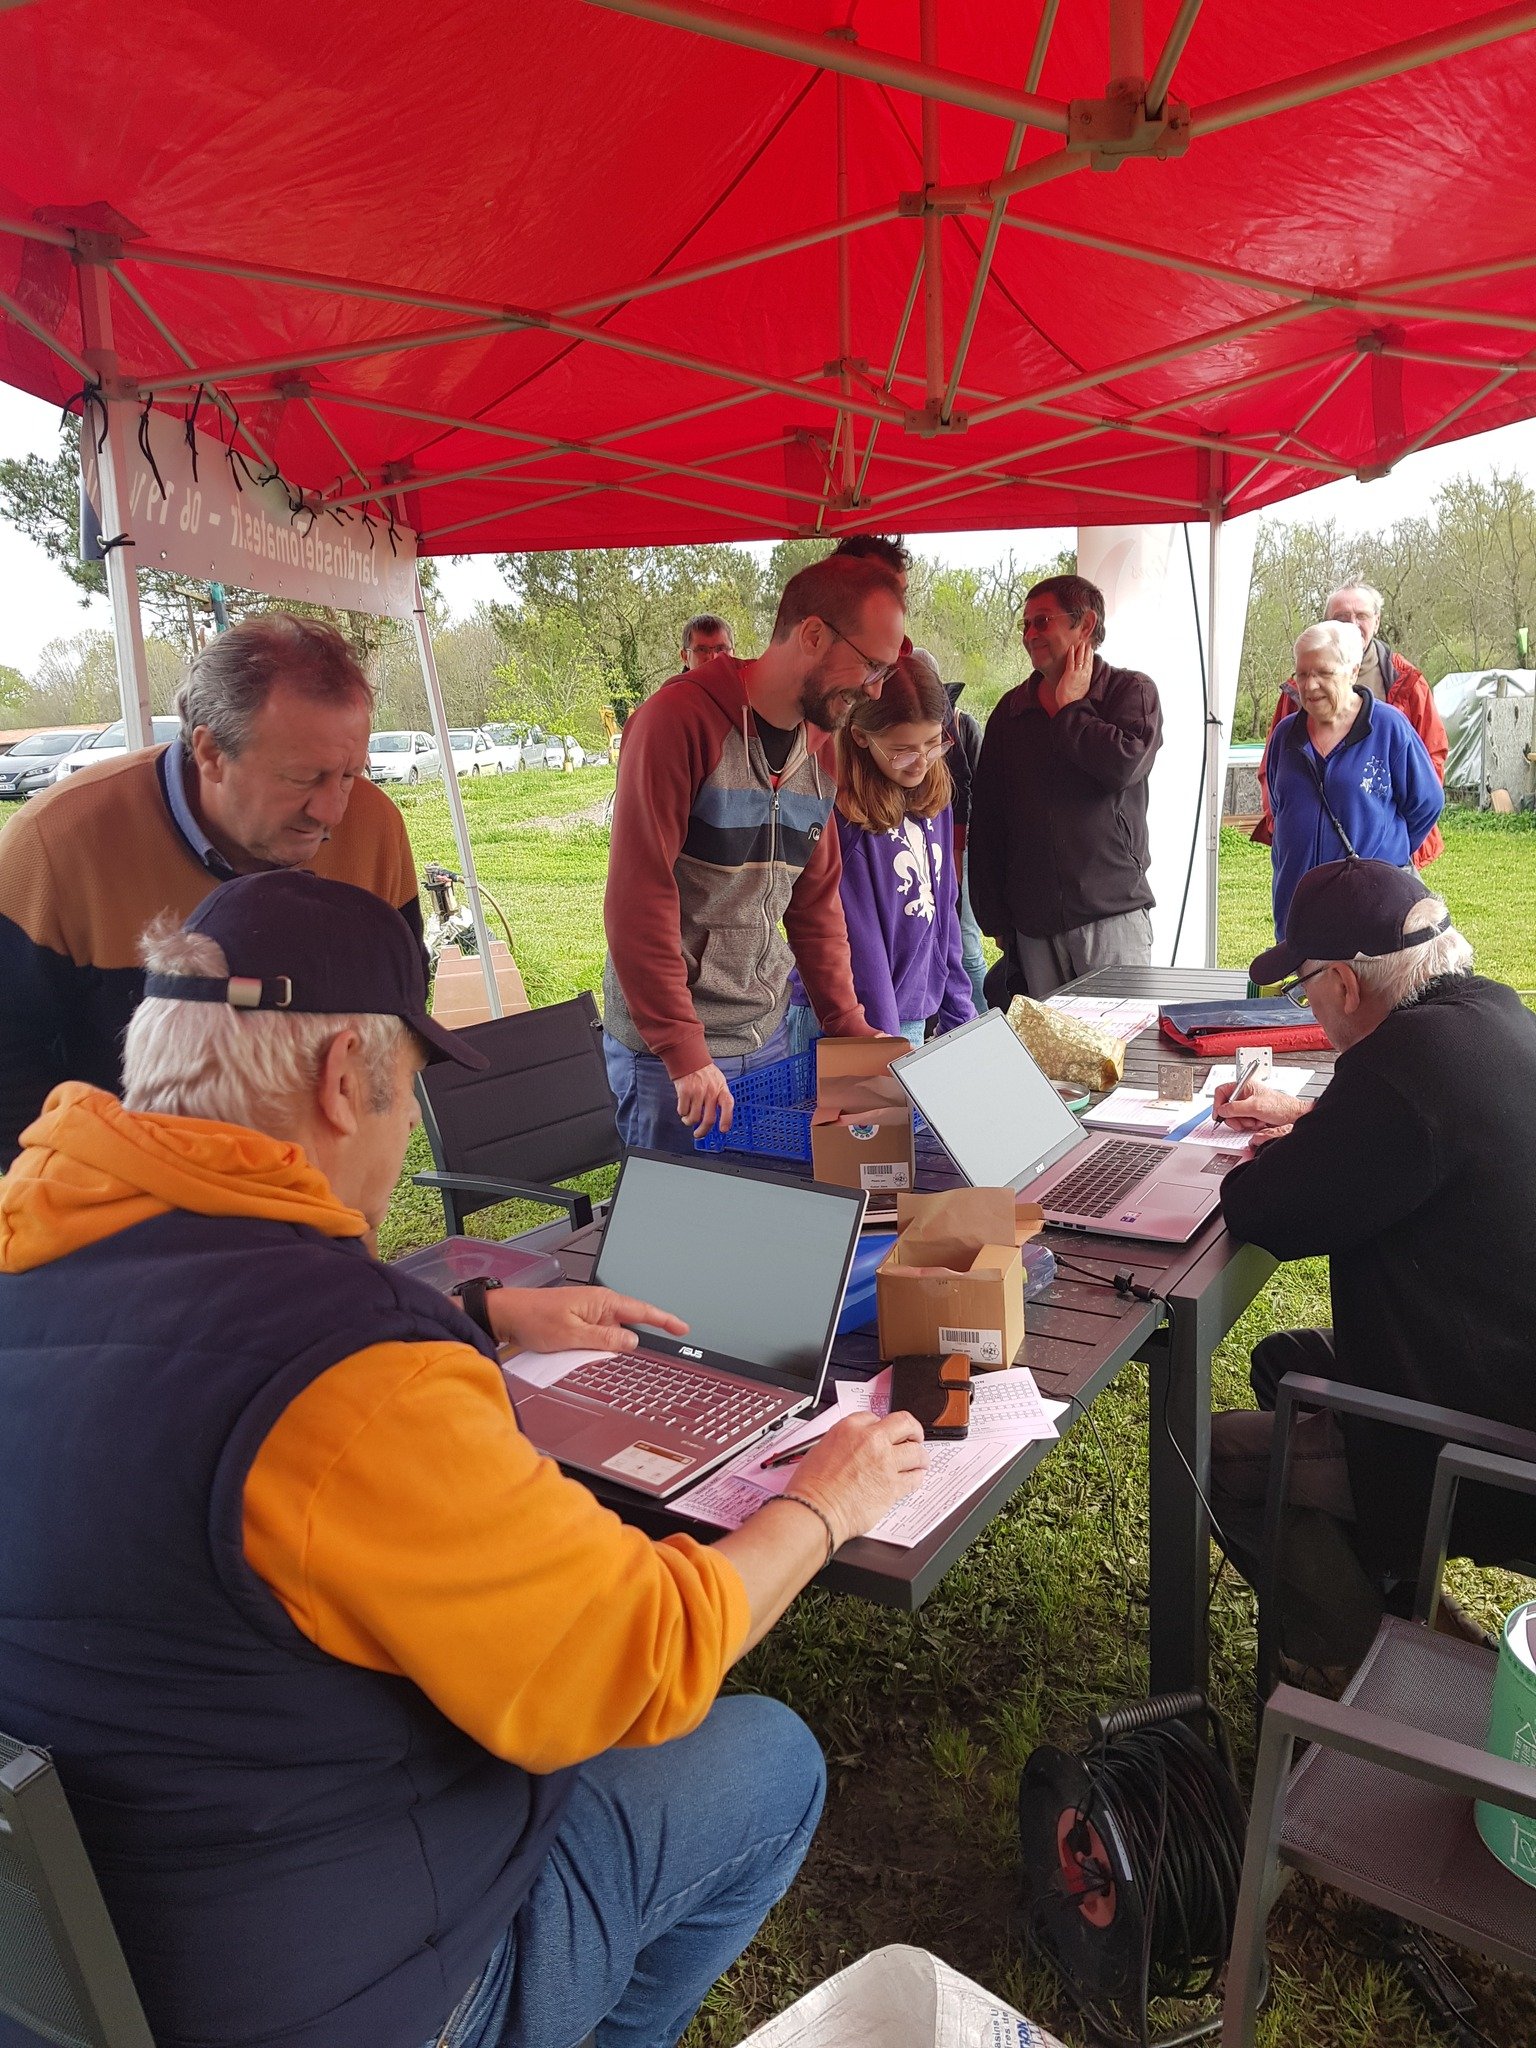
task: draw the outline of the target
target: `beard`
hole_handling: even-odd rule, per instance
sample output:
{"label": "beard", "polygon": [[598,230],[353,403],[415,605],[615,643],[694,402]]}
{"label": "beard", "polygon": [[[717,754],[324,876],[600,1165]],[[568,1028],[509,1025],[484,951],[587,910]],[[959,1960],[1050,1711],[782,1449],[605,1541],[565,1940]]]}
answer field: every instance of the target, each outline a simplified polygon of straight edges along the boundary
{"label": "beard", "polygon": [[825,732],[835,733],[845,725],[854,705],[863,693],[862,689],[834,688],[827,681],[827,673],[831,663],[831,657],[823,657],[807,676],[802,687],[801,714],[805,722]]}

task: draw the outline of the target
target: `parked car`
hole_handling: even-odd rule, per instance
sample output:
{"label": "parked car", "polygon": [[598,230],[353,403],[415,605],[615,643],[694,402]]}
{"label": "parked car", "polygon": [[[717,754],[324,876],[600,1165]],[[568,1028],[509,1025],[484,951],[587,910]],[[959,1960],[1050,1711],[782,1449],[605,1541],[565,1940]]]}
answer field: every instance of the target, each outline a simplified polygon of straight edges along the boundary
{"label": "parked car", "polygon": [[449,735],[455,771],[460,777],[502,773],[503,765],[500,750],[484,728],[453,729]]}
{"label": "parked car", "polygon": [[565,765],[578,770],[599,758],[587,752],[579,741],[570,735],[565,735],[563,741],[565,752]]}
{"label": "parked car", "polygon": [[441,774],[441,756],[436,741],[427,733],[414,730],[374,732],[369,741],[368,773],[373,781],[380,783],[400,782],[413,787],[424,777]]}
{"label": "parked car", "polygon": [[566,754],[564,739],[547,735],[538,725],[530,729],[523,751],[525,768],[564,769]]}
{"label": "parked car", "polygon": [[527,728],[511,723],[497,723],[484,728],[496,746],[504,772],[518,772],[524,768],[523,750],[527,739]]}
{"label": "parked car", "polygon": [[[62,782],[75,772],[128,754],[125,722],[119,720],[60,757],[55,776],[55,782]],[[152,745],[164,745],[177,738],[181,730],[180,719],[174,716],[159,716],[152,719]]]}
{"label": "parked car", "polygon": [[56,731],[34,734],[18,742],[0,757],[0,800],[21,800],[51,785],[61,761],[68,754],[95,736],[78,730]]}

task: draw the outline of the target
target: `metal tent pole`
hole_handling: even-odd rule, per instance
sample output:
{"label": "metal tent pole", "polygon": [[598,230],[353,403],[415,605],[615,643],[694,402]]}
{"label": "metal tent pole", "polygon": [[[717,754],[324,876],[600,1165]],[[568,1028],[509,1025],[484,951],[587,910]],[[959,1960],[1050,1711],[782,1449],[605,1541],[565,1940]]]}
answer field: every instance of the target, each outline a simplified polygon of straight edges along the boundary
{"label": "metal tent pole", "polygon": [[[1221,774],[1226,718],[1222,702],[1222,680],[1220,670],[1220,583],[1223,513],[1218,483],[1208,513],[1208,586],[1206,632],[1207,707],[1204,740],[1206,756],[1205,782],[1206,794],[1207,894],[1205,928],[1205,966],[1217,966],[1219,927],[1219,854],[1224,794]],[[1219,476],[1222,466],[1213,458],[1212,473]]]}
{"label": "metal tent pole", "polygon": [[[107,428],[97,458],[100,526],[104,542],[127,535],[126,475],[127,470],[123,399],[117,393],[118,367],[113,338],[109,271],[104,263],[82,260],[78,265],[81,310],[86,359],[100,386]],[[120,695],[128,751],[136,751],[150,745],[153,733],[142,622],[132,539],[125,537],[121,544],[105,550],[106,577],[113,618]]]}
{"label": "metal tent pole", "polygon": [[447,718],[426,615],[419,566],[415,569],[413,622],[419,658],[435,737],[438,745],[453,830],[469,903],[491,1016],[498,1019],[504,1012],[490,949],[490,939],[483,908],[465,811],[454,765]]}

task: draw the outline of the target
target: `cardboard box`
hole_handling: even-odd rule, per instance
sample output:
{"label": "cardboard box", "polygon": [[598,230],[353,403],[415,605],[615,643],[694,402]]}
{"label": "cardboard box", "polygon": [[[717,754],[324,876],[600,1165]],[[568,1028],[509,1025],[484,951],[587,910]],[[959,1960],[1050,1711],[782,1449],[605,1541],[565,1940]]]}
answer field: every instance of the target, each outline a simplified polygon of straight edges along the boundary
{"label": "cardboard box", "polygon": [[908,1100],[889,1070],[891,1061],[912,1049],[905,1037],[823,1038],[817,1041],[817,1101],[811,1127],[813,1177],[832,1184],[876,1191],[911,1190],[915,1179],[912,1115]]}
{"label": "cardboard box", "polygon": [[1023,1360],[1025,1342],[1024,1279],[1020,1246],[1040,1230],[1044,1218],[1038,1205],[1017,1203],[1010,1189],[956,1188],[942,1193],[898,1196],[898,1237],[876,1274],[879,1350],[884,1360],[910,1353],[941,1354],[963,1350],[978,1370],[1000,1370]]}
{"label": "cardboard box", "polygon": [[[445,947],[440,957],[433,984],[432,1013],[434,1020],[452,1029],[489,1020],[490,1012],[481,961],[476,957],[463,955],[457,947]],[[517,965],[504,941],[491,941],[491,957],[505,1015],[528,1011],[531,1006]]]}

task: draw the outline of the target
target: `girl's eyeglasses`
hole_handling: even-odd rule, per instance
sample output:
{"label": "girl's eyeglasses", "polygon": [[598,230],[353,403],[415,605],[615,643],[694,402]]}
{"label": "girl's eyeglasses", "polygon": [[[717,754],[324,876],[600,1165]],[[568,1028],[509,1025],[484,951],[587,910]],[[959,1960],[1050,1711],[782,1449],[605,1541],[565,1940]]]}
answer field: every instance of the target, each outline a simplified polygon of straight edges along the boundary
{"label": "girl's eyeglasses", "polygon": [[870,746],[893,768],[903,772],[921,763],[925,764],[941,759],[948,754],[954,743],[945,737],[922,747],[887,748],[871,735],[867,735]]}

